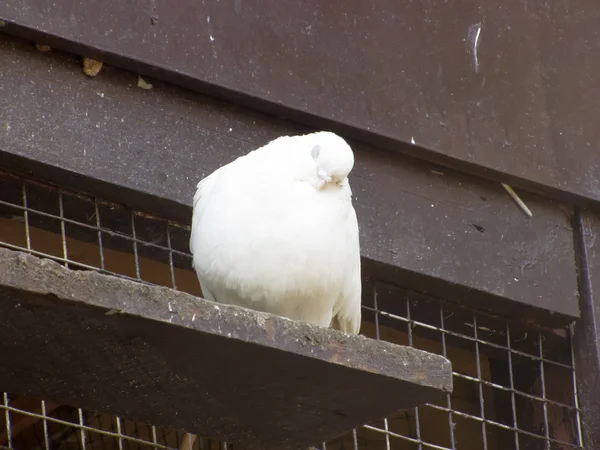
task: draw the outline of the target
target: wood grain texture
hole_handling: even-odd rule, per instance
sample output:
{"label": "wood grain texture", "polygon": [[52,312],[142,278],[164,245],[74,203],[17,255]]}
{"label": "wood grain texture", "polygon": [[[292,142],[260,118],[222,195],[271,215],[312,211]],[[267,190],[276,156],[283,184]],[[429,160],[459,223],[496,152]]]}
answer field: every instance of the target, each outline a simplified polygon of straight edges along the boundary
{"label": "wood grain texture", "polygon": [[479,0],[475,2],[403,2],[384,0],[374,3],[349,0],[342,7],[327,0],[272,0],[221,2],[180,1],[176,9],[166,0],[109,0],[97,4],[71,0],[52,5],[42,0],[4,0],[0,6],[0,18],[6,22],[3,30],[201,91],[218,95],[267,111],[285,115],[311,126],[331,125],[354,137],[421,158],[433,160],[563,198],[600,201],[600,186],[596,175],[600,169],[600,154],[594,150],[596,122],[600,107],[597,83],[600,13],[595,0],[568,2]]}
{"label": "wood grain texture", "polygon": [[[0,123],[0,165],[39,176],[76,189],[89,191],[189,223],[193,188],[200,179],[222,165],[280,135],[310,131],[292,123],[155,81],[152,91],[136,88],[137,76],[108,66],[94,79],[84,76],[75,57],[37,52],[34,47],[0,35],[0,53],[3,63],[3,78],[0,87]],[[351,141],[357,158],[351,178],[361,233],[363,261],[391,268],[390,277],[406,286],[455,300],[469,300],[478,307],[533,320],[567,321],[579,315],[576,296],[577,289],[570,218],[573,208],[532,194],[518,192],[535,215],[529,220],[498,183],[480,179]]]}
{"label": "wood grain texture", "polygon": [[336,437],[359,425],[438,398],[452,391],[452,370],[450,362],[443,357],[412,348],[343,333],[245,309],[217,304],[166,288],[145,285],[88,271],[72,271],[53,262],[0,248],[0,338],[3,363],[0,368],[0,387],[11,392],[105,412],[152,424],[191,432],[256,448],[298,449]]}

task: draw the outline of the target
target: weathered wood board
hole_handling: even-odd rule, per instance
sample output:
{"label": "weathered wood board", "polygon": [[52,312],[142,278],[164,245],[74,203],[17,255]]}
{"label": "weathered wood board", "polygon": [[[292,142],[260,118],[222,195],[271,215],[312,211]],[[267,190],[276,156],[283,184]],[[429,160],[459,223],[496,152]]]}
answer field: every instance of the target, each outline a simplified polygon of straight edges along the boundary
{"label": "weathered wood board", "polygon": [[212,2],[180,0],[176,9],[166,0],[108,0],[94,3],[71,0],[49,5],[45,0],[4,0],[0,5],[0,19],[5,21],[4,30],[87,56],[96,57],[117,65],[270,112],[285,115],[311,126],[333,126],[366,142],[531,188],[560,198],[600,200],[600,153],[595,150],[596,118],[600,113],[597,77],[600,70],[599,12],[596,0],[568,2],[479,0],[475,1],[415,2],[347,0],[342,5],[325,0],[272,0]]}
{"label": "weathered wood board", "polygon": [[25,395],[104,412],[257,448],[298,449],[336,437],[368,421],[380,419],[397,411],[435,400],[452,390],[452,367],[447,359],[421,350],[343,333],[241,308],[221,305],[166,288],[146,285],[87,271],[73,271],[48,260],[0,248],[0,389],[19,395]]}

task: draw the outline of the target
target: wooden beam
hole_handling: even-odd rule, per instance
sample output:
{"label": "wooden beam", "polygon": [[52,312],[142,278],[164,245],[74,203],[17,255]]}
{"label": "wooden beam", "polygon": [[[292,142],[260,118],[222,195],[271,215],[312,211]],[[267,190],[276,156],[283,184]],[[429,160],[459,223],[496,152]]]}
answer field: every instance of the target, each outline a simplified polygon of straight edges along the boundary
{"label": "wooden beam", "polygon": [[88,271],[72,271],[53,262],[0,248],[0,340],[3,344],[0,387],[7,391],[114,414],[127,418],[258,448],[301,448],[336,437],[359,425],[423,403],[433,401],[452,390],[452,371],[450,362],[443,357],[412,348],[343,333],[245,309],[217,304],[166,288],[149,286]]}
{"label": "wooden beam", "polygon": [[324,0],[273,0],[221,2],[180,1],[175,9],[169,1],[113,0],[97,3],[67,0],[50,8],[45,0],[3,0],[0,7],[5,32],[32,39],[203,92],[219,95],[263,110],[291,117],[310,126],[332,126],[351,136],[388,148],[548,193],[560,198],[600,200],[596,177],[600,156],[595,150],[595,118],[600,111],[600,96],[590,92],[600,68],[596,35],[598,17],[596,0],[580,0],[575,8],[566,3],[534,0],[528,8],[521,3],[486,0],[466,3],[452,0],[432,8],[415,2],[348,0],[342,8]]}
{"label": "wooden beam", "polygon": [[583,435],[583,444],[587,448],[600,448],[600,416],[597,409],[600,404],[600,253],[597,246],[597,237],[600,232],[600,213],[589,211],[577,211],[573,221],[576,240],[578,271],[579,275],[579,290],[581,317],[575,324],[574,342],[577,373],[577,384],[579,405],[581,409],[581,416]]}
{"label": "wooden beam", "polygon": [[[308,130],[284,121],[155,81],[152,91],[135,88],[137,76],[113,68],[92,79],[84,76],[78,63],[72,56],[37,52],[33,46],[0,35],[3,77],[0,90],[0,166],[32,174],[68,186],[159,213],[189,223],[191,202],[196,182],[216,168],[282,134],[304,133]],[[498,183],[490,182],[353,142],[357,160],[351,179],[361,232],[362,250],[365,261],[389,268],[387,277],[408,287],[455,300],[470,301],[480,307],[530,320],[566,323],[579,314],[576,296],[576,278],[570,222],[572,208],[534,195],[520,192],[534,216],[528,219]]]}

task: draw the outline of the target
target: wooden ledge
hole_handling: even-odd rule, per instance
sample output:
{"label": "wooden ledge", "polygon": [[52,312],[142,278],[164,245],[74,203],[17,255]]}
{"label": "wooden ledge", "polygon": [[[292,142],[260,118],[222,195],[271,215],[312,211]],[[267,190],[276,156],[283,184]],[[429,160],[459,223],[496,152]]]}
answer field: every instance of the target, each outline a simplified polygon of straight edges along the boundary
{"label": "wooden ledge", "polygon": [[131,419],[260,448],[302,448],[336,437],[361,424],[382,418],[397,411],[435,400],[452,389],[451,363],[443,357],[415,349],[347,334],[245,309],[216,304],[172,289],[145,285],[89,271],[72,271],[51,261],[0,248],[0,389],[16,394],[32,396],[114,414]]}

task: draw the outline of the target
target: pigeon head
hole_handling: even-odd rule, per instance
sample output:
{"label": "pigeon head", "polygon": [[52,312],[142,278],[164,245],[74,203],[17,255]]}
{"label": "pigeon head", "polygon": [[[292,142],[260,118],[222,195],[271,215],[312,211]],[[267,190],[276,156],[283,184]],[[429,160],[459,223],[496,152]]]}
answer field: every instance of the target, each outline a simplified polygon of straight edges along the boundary
{"label": "pigeon head", "polygon": [[317,188],[322,189],[328,185],[336,184],[340,185],[346,180],[354,165],[354,158],[352,150],[343,138],[331,132],[317,132],[306,136],[310,138],[310,154],[317,167]]}

